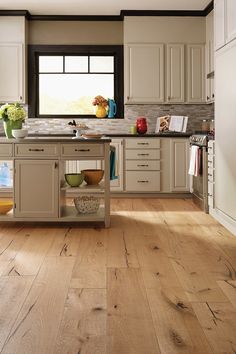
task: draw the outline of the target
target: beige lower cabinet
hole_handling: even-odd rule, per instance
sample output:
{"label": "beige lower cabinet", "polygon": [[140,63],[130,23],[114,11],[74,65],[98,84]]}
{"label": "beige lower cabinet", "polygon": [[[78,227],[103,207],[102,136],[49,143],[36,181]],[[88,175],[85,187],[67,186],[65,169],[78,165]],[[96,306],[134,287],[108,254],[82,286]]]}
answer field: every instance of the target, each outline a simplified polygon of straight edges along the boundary
{"label": "beige lower cabinet", "polygon": [[132,138],[126,139],[125,160],[125,183],[127,192],[160,192],[160,149],[161,145],[160,143],[160,139],[154,138]]}
{"label": "beige lower cabinet", "polygon": [[189,158],[189,143],[188,139],[175,138],[171,138],[170,141],[170,188],[171,192],[188,192],[190,188],[190,179],[188,174]]}
{"label": "beige lower cabinet", "polygon": [[37,219],[38,218],[49,218],[58,217],[58,190],[59,186],[58,175],[58,160],[15,160],[15,186],[14,190],[15,194],[15,217],[24,217]]}

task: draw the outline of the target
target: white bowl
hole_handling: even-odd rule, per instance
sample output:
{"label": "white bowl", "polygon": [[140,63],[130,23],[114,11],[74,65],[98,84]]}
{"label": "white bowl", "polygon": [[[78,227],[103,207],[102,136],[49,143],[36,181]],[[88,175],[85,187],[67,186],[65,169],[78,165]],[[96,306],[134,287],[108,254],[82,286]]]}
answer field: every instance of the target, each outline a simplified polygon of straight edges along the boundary
{"label": "white bowl", "polygon": [[85,214],[95,213],[98,211],[100,203],[100,198],[91,196],[88,196],[84,195],[86,196],[82,196],[75,198],[74,199],[74,203],[78,213]]}
{"label": "white bowl", "polygon": [[12,132],[13,137],[17,139],[21,139],[25,138],[28,134],[28,130],[26,129],[13,129]]}

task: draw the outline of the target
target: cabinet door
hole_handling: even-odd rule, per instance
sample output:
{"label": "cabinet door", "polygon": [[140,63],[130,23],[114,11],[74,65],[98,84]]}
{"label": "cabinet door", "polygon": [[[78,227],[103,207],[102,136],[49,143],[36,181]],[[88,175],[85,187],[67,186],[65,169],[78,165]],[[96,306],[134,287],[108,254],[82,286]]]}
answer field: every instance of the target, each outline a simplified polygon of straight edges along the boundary
{"label": "cabinet door", "polygon": [[166,93],[168,103],[179,103],[184,102],[185,98],[184,91],[184,78],[185,80],[184,71],[184,44],[168,44],[167,47],[167,95]]}
{"label": "cabinet door", "polygon": [[[215,50],[219,49],[220,48],[225,45],[225,0],[217,0],[215,1],[214,2],[214,26],[215,46]],[[236,0],[232,0],[234,1]]]}
{"label": "cabinet door", "polygon": [[171,179],[170,183],[171,191],[174,192],[184,191],[188,192],[190,188],[189,180],[190,180],[188,173],[189,159],[189,141],[185,139],[171,139],[170,152],[170,159],[171,167],[170,171]]}
{"label": "cabinet door", "polygon": [[23,44],[19,43],[0,43],[0,97],[0,102],[24,102],[24,84],[23,80],[24,74],[24,61]]}
{"label": "cabinet door", "polygon": [[187,78],[188,86],[187,99],[188,103],[200,103],[205,102],[205,70],[204,45],[198,44],[188,45],[187,55],[188,57],[188,63]]}
{"label": "cabinet door", "polygon": [[15,163],[15,216],[25,218],[45,218],[58,217],[58,195],[59,191],[58,172],[58,162],[55,160],[17,160]]}
{"label": "cabinet door", "polygon": [[132,44],[126,46],[125,75],[125,103],[157,103],[164,102],[164,53],[162,44]]}
{"label": "cabinet door", "polygon": [[226,13],[225,20],[226,22],[225,26],[226,32],[226,43],[230,42],[231,41],[236,38],[236,1],[234,0],[226,0]]}

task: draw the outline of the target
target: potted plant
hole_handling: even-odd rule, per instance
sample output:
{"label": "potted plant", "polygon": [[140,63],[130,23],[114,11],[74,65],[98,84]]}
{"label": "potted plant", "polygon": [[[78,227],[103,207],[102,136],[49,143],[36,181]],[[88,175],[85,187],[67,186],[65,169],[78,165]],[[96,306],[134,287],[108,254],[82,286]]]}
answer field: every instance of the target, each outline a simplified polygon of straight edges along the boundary
{"label": "potted plant", "polygon": [[99,95],[95,97],[92,103],[95,106],[97,106],[96,113],[96,117],[99,118],[105,118],[107,115],[107,111],[106,107],[108,106],[108,102],[103,96]]}
{"label": "potted plant", "polygon": [[12,130],[15,129],[21,129],[26,116],[26,112],[23,106],[22,107],[19,103],[9,104],[8,103],[3,105],[0,108],[0,117],[3,121],[4,128],[5,134],[7,138],[13,138],[12,134]]}

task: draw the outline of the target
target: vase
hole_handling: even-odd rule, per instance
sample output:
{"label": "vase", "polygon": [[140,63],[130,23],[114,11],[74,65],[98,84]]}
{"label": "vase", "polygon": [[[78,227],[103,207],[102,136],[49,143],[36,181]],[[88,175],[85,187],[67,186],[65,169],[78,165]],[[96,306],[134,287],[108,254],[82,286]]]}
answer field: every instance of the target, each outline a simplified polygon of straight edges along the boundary
{"label": "vase", "polygon": [[13,138],[12,134],[12,130],[15,129],[21,129],[22,127],[22,121],[20,120],[16,121],[8,120],[9,121],[4,121],[3,123],[4,127],[4,131],[6,136],[8,139]]}
{"label": "vase", "polygon": [[98,105],[96,111],[96,117],[99,118],[105,118],[107,116],[107,112],[105,107],[101,105]]}

